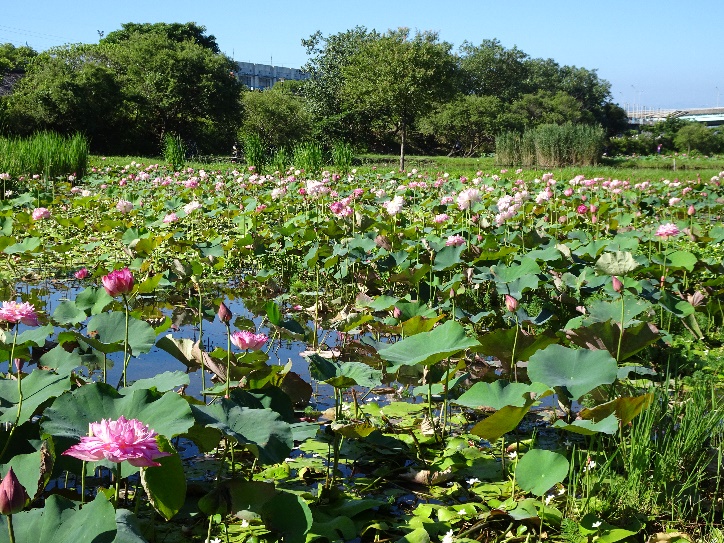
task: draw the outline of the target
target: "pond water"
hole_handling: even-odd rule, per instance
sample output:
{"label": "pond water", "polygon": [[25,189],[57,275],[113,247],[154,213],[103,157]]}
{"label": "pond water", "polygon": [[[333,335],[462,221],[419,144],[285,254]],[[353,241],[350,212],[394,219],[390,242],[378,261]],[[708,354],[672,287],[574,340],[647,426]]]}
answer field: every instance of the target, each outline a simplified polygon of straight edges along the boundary
{"label": "pond water", "polygon": [[[149,321],[152,326],[158,326],[166,316],[171,320],[171,328],[158,335],[157,341],[167,335],[177,340],[188,339],[196,342],[199,338],[199,324],[198,311],[182,303],[184,296],[166,296],[162,303],[154,297],[137,298],[133,303],[133,309],[145,305],[152,307],[157,316]],[[164,372],[182,371],[187,372],[190,382],[184,393],[200,398],[203,390],[201,370],[189,371],[187,367],[166,351],[154,345],[149,353],[131,358],[127,370],[127,380],[129,385],[136,380],[153,378]],[[332,404],[332,388],[323,383],[317,383],[310,375],[308,363],[302,355],[309,347],[304,342],[277,338],[270,339],[264,349],[269,357],[268,364],[284,365],[291,361],[293,371],[306,381],[313,384],[315,392],[312,403],[323,409]],[[49,280],[36,284],[21,283],[15,285],[14,294],[35,305],[36,310],[50,316],[63,301],[75,299],[85,286],[76,281],[53,281]],[[205,306],[209,302],[204,299],[203,343],[205,352],[227,347],[227,327],[214,315],[218,306]],[[210,298],[221,298],[233,314],[231,330],[235,331],[234,322],[249,327],[252,322],[257,331],[272,336],[272,332],[264,325],[264,318],[249,311],[240,297],[225,296],[220,288],[217,295]],[[114,386],[122,380],[123,352],[116,352],[108,354],[107,382]],[[319,330],[319,340],[332,349],[337,343],[337,333]],[[102,369],[82,368],[83,375],[97,381],[102,380]],[[214,385],[211,380],[213,373],[206,371],[205,382],[207,388]],[[56,326],[52,341],[63,328]],[[19,332],[28,328],[20,325]],[[14,299],[12,294],[5,299]],[[239,351],[233,345],[231,350]]]}

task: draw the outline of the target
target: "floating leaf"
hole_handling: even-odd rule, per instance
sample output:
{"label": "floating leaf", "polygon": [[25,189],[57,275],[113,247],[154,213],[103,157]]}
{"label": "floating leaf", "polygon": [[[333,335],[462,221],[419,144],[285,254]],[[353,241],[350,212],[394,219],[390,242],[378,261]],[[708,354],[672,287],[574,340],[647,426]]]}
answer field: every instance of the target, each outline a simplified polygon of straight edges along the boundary
{"label": "floating leaf", "polygon": [[553,425],[556,428],[562,429],[584,435],[592,435],[599,433],[614,434],[619,428],[619,421],[615,415],[610,415],[596,422],[592,420],[576,420],[569,424],[561,420],[556,421]]}
{"label": "floating leaf", "polygon": [[564,456],[553,451],[538,449],[533,449],[526,453],[518,462],[516,468],[516,481],[522,489],[538,496],[544,495],[550,488],[564,480],[568,474],[569,468],[569,462]]}
{"label": "floating leaf", "polygon": [[[23,398],[22,405],[18,420],[18,425],[27,422],[34,415],[39,406],[52,398],[60,396],[71,387],[70,374],[60,375],[44,370],[35,370],[22,379],[22,392]],[[17,414],[17,410],[20,400],[17,381],[4,379],[0,381],[0,401],[3,406],[0,422],[15,423]]]}
{"label": "floating leaf", "polygon": [[530,358],[528,366],[528,375],[531,380],[543,383],[551,387],[565,387],[571,398],[577,400],[600,385],[613,383],[617,376],[617,364],[615,359],[606,351],[601,350],[595,351],[583,349],[573,349],[558,345],[550,345],[545,349],[536,353]]}
{"label": "floating leaf", "polygon": [[491,383],[480,382],[476,383],[456,400],[453,400],[453,403],[472,408],[485,407],[489,407],[499,410],[506,406],[523,407],[531,397],[531,393],[539,394],[548,389],[544,386],[534,386],[521,383],[510,383],[504,380],[499,379]]}
{"label": "floating leaf", "polygon": [[498,439],[507,433],[514,430],[528,412],[530,408],[536,401],[529,398],[524,405],[519,407],[513,406],[506,406],[476,424],[470,431],[471,434],[479,436],[487,440],[492,442]]}

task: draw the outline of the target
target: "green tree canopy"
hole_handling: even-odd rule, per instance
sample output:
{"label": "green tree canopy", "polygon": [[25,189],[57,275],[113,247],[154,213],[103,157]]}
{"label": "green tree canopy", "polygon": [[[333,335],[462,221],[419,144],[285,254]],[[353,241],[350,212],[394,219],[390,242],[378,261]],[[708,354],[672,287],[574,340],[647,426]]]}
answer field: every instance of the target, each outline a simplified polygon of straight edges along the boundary
{"label": "green tree canopy", "polygon": [[430,111],[436,103],[450,99],[455,92],[457,71],[454,57],[450,53],[451,47],[449,43],[439,41],[436,33],[417,33],[412,39],[407,28],[389,32],[377,39],[365,41],[343,67],[342,99],[349,109],[370,112],[378,122],[391,126],[400,137],[400,168],[404,170],[405,147],[408,128],[420,117]]}
{"label": "green tree canopy", "polygon": [[696,122],[691,122],[682,126],[678,131],[674,139],[674,143],[679,151],[690,153],[693,149],[703,153],[708,153],[712,151],[716,144],[716,139],[714,133],[704,125]]}
{"label": "green tree canopy", "polygon": [[215,53],[219,53],[220,50],[213,35],[206,35],[206,27],[192,22],[186,23],[123,23],[121,29],[111,32],[106,36],[100,40],[100,43],[111,44],[117,44],[134,39],[137,34],[154,34],[175,42],[180,43],[190,41]]}
{"label": "green tree canopy", "polygon": [[263,91],[249,91],[244,93],[242,99],[244,111],[244,118],[241,129],[242,136],[254,134],[258,135],[265,147],[275,149],[291,146],[296,142],[306,138],[311,133],[311,119],[306,107],[305,99],[286,89],[286,82],[281,85],[277,84],[274,88]]}
{"label": "green tree canopy", "polygon": [[436,107],[434,111],[422,119],[419,124],[420,131],[424,134],[436,137],[440,143],[444,145],[449,155],[457,153],[466,156],[472,156],[482,150],[494,150],[495,137],[502,129],[502,116],[504,108],[501,100],[494,96],[463,95],[452,101],[442,103]]}
{"label": "green tree canopy", "polygon": [[214,52],[215,44],[211,36],[203,46],[197,40],[183,37],[190,32],[203,37],[203,27],[190,24],[124,25],[124,30],[110,34],[97,45],[71,45],[51,49],[38,56],[29,66],[27,75],[18,83],[13,94],[7,98],[7,125],[13,132],[22,134],[47,128],[63,133],[83,132],[90,138],[92,149],[98,152],[134,153],[151,155],[159,153],[165,133],[177,134],[203,151],[214,152],[231,148],[240,120],[240,93],[242,86],[232,72],[234,64],[228,57]]}

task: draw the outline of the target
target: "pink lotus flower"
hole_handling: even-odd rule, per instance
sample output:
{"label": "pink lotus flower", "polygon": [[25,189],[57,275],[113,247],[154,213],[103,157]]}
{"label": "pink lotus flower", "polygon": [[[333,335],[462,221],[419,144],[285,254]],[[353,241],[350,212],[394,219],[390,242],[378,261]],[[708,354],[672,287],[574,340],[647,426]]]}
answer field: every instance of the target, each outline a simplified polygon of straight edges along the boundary
{"label": "pink lotus flower", "polygon": [[38,326],[38,316],[35,311],[34,306],[27,302],[22,303],[18,303],[14,301],[3,301],[0,310],[0,320],[14,324],[20,322],[29,326]]}
{"label": "pink lotus flower", "polygon": [[91,436],[81,437],[81,442],[69,448],[63,454],[87,461],[99,461],[104,459],[117,463],[127,460],[131,465],[138,467],[148,467],[161,465],[153,460],[157,458],[171,455],[171,453],[159,451],[157,442],[155,438],[158,434],[140,421],[136,419],[128,420],[121,415],[117,421],[103,420],[90,424]]}
{"label": "pink lotus flower", "polygon": [[51,215],[48,209],[43,207],[39,207],[34,209],[32,213],[32,219],[37,221],[38,220],[49,219]]}
{"label": "pink lotus flower", "polygon": [[253,351],[260,350],[269,339],[265,334],[255,334],[252,332],[245,330],[233,332],[230,337],[232,343],[238,348],[242,350],[249,350]]}
{"label": "pink lotus flower", "polygon": [[117,211],[123,214],[129,213],[133,208],[134,207],[132,203],[126,200],[122,199],[121,199],[117,202],[116,207]]}
{"label": "pink lotus flower", "polygon": [[666,223],[659,226],[655,234],[655,235],[664,239],[678,235],[680,232],[679,228],[673,223]]}
{"label": "pink lotus flower", "polygon": [[577,208],[577,213],[580,214],[585,214],[588,212],[589,208],[584,204],[580,204]]}
{"label": "pink lotus flower", "polygon": [[102,277],[102,282],[103,286],[109,295],[113,297],[130,292],[133,288],[134,284],[134,279],[132,274],[127,267],[122,269],[113,271],[107,275]]}
{"label": "pink lotus flower", "polygon": [[12,515],[18,513],[23,510],[28,499],[28,495],[10,467],[0,485],[0,512],[4,515]]}
{"label": "pink lotus flower", "polygon": [[435,216],[433,220],[434,223],[439,224],[443,223],[449,220],[450,216],[446,213],[442,213]]}
{"label": "pink lotus flower", "polygon": [[505,297],[505,301],[506,309],[510,312],[512,313],[516,311],[518,307],[518,300],[512,296],[506,294]]}
{"label": "pink lotus flower", "polygon": [[89,273],[88,269],[84,267],[74,273],[75,278],[81,280],[87,277],[88,277]]}
{"label": "pink lotus flower", "polygon": [[163,220],[163,223],[168,224],[175,222],[178,220],[178,215],[174,212],[171,213],[166,215]]}
{"label": "pink lotus flower", "polygon": [[465,238],[459,235],[452,235],[447,238],[445,245],[448,246],[452,246],[457,247],[461,246],[465,244]]}

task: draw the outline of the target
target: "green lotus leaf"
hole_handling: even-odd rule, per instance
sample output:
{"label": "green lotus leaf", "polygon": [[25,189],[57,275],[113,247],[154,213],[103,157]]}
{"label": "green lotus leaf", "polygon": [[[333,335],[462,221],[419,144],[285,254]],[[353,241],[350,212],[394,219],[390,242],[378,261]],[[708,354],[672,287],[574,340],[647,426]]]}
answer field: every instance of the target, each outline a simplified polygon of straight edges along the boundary
{"label": "green lotus leaf", "polygon": [[[44,507],[21,512],[12,516],[16,542],[51,543],[114,543],[117,530],[115,509],[102,492],[99,492],[94,500],[80,508],[79,502],[73,502],[56,494],[48,497]],[[0,543],[9,543],[7,517],[3,515],[0,519]]]}
{"label": "green lotus leaf", "polygon": [[186,498],[186,477],[182,461],[177,452],[166,438],[160,435],[157,439],[159,451],[171,453],[170,456],[161,457],[156,460],[162,465],[141,470],[141,482],[153,508],[167,520],[171,519],[183,506]]}
{"label": "green lotus leaf", "polygon": [[499,410],[506,406],[523,407],[531,397],[531,393],[537,396],[549,390],[545,385],[535,384],[531,385],[520,383],[510,383],[504,380],[497,380],[492,383],[480,382],[476,383],[468,390],[457,399],[452,402],[469,408],[489,407]]}
{"label": "green lotus leaf", "polygon": [[[22,379],[22,393],[23,399],[18,424],[22,424],[30,419],[41,405],[50,399],[60,396],[71,388],[70,374],[61,375],[48,371],[36,369]],[[17,380],[0,380],[0,403],[3,413],[0,417],[0,422],[15,423],[20,399]]]}
{"label": "green lotus leaf", "polygon": [[329,384],[336,388],[346,388],[357,385],[372,388],[380,385],[382,380],[382,372],[360,362],[346,362],[340,363],[327,360],[316,354],[312,354],[305,357],[310,362],[310,373],[312,377],[318,380]]}
{"label": "green lotus leaf", "polygon": [[560,345],[554,344],[536,353],[530,358],[528,366],[528,376],[532,381],[543,383],[550,387],[564,387],[572,399],[577,400],[600,385],[613,383],[617,377],[617,363],[608,351],[602,350],[571,349]]}
{"label": "green lotus leaf", "polygon": [[428,332],[420,333],[393,344],[386,348],[379,350],[378,354],[382,359],[391,363],[389,371],[394,372],[402,366],[430,365],[457,354],[468,348],[478,346],[480,342],[466,336],[465,330],[458,322],[450,320]]}
{"label": "green lotus leaf", "polygon": [[241,406],[232,400],[223,398],[219,402],[206,406],[192,406],[192,410],[197,423],[204,427],[217,429],[221,434],[234,438],[239,444],[243,445],[255,455],[262,463],[267,464],[280,462],[287,458],[293,448],[293,435],[290,425],[282,420],[278,413],[270,409],[254,409]]}
{"label": "green lotus leaf", "polygon": [[624,276],[636,269],[639,265],[634,258],[631,252],[624,251],[618,251],[614,252],[609,252],[605,253],[596,261],[595,266],[596,270],[601,273],[612,276]]}
{"label": "green lotus leaf", "polygon": [[[87,327],[88,334],[95,333],[97,340],[107,345],[125,341],[125,312],[111,312],[97,315],[90,320]],[[130,350],[133,356],[149,352],[155,343],[156,337],[155,330],[146,322],[129,316],[128,323],[128,341]]]}
{"label": "green lotus leaf", "polygon": [[556,421],[553,425],[553,427],[584,435],[593,435],[597,433],[605,433],[610,435],[616,433],[619,427],[619,420],[614,413],[596,422],[592,420],[576,420],[569,424],[561,420]]}
{"label": "green lotus leaf", "polygon": [[538,449],[532,449],[520,458],[516,466],[516,483],[524,490],[538,496],[542,496],[552,487],[565,479],[569,471],[569,462],[564,456],[553,451]]}

